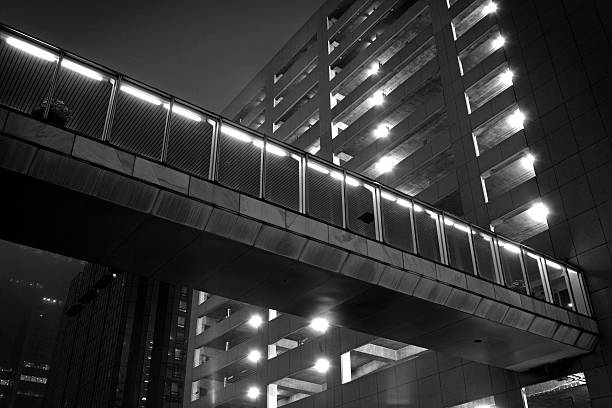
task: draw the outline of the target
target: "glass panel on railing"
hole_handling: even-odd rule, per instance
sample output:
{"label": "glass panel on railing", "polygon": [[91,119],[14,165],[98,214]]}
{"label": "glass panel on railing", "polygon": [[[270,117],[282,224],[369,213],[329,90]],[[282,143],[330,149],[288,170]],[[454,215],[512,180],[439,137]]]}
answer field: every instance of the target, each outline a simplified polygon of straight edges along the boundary
{"label": "glass panel on railing", "polygon": [[413,237],[413,229],[411,217],[412,203],[409,201],[382,190],[380,199],[381,205],[382,229],[384,242],[408,252],[415,252]]}
{"label": "glass panel on railing", "polygon": [[520,293],[527,294],[527,288],[521,265],[521,249],[516,245],[504,241],[498,240],[499,248],[499,254],[505,285],[510,289]]}
{"label": "glass panel on railing", "polygon": [[42,119],[43,113],[46,103],[45,99],[50,88],[52,76],[58,60],[58,55],[54,52],[7,33],[0,32],[0,104],[7,106],[28,114],[32,114]]}
{"label": "glass panel on railing", "polygon": [[265,171],[265,183],[264,194],[266,199],[272,202],[294,210],[299,212],[300,206],[300,174],[303,161],[303,157],[286,148],[282,148],[269,142],[266,142]]}
{"label": "glass panel on railing", "polygon": [[496,274],[496,267],[494,245],[495,241],[493,236],[478,230],[473,230],[472,239],[473,239],[474,253],[478,269],[478,275],[483,278],[493,282],[499,283]]}
{"label": "glass panel on railing", "polygon": [[[102,72],[76,60],[67,57],[62,60],[53,97],[54,101],[61,101],[70,111],[65,127],[91,137],[102,138],[112,90],[115,80]],[[53,121],[52,111],[50,111],[49,120]]]}
{"label": "glass panel on railing", "polygon": [[261,161],[262,157],[263,140],[235,127],[229,125],[223,124],[220,130],[218,156],[218,168],[217,179],[221,184],[233,189],[255,196],[259,196],[260,190]]}
{"label": "glass panel on railing", "polygon": [[449,217],[444,216],[444,224],[447,247],[448,251],[449,265],[455,268],[468,273],[474,273],[474,268],[472,260],[470,245],[470,227]]}
{"label": "glass panel on railing", "polygon": [[559,306],[570,309],[575,310],[574,302],[569,288],[568,279],[565,268],[562,265],[546,259],[545,263],[552,297],[553,303]]}
{"label": "glass panel on railing", "polygon": [[417,250],[418,254],[426,258],[441,262],[439,228],[439,215],[435,212],[429,209],[425,208],[418,204],[413,204],[415,226],[417,241]]}
{"label": "glass panel on railing", "polygon": [[543,281],[543,265],[541,257],[528,251],[523,251],[523,260],[531,296],[546,301],[546,290]]}
{"label": "glass panel on railing", "polygon": [[205,115],[191,108],[175,103],[172,108],[172,114],[169,127],[167,154],[166,159],[167,163],[179,169],[203,178],[209,178],[209,173],[211,152],[213,135],[218,122],[206,117]]}
{"label": "glass panel on railing", "polygon": [[588,304],[586,292],[581,279],[579,273],[573,270],[567,269],[569,280],[574,298],[574,304],[575,310],[581,313],[586,315],[590,315],[590,310]]}
{"label": "glass panel on railing", "polygon": [[160,160],[161,158],[166,118],[169,107],[169,101],[150,91],[125,82],[121,84],[116,95],[116,104],[109,142],[129,151],[155,159]]}
{"label": "glass panel on railing", "polygon": [[376,235],[375,230],[376,230],[374,210],[375,191],[374,187],[355,177],[347,175],[345,181],[345,195],[347,202],[347,224],[349,229],[359,234],[375,239]]}
{"label": "glass panel on railing", "polygon": [[333,168],[328,167],[320,163],[309,158],[306,171],[306,189],[308,209],[308,214],[314,217],[341,227],[343,223],[342,186],[343,173]]}

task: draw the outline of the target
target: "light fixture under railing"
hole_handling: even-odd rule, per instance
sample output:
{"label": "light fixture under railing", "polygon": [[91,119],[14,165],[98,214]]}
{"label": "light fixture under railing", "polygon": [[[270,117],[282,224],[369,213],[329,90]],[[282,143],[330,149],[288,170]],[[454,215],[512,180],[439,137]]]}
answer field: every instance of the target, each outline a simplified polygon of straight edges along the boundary
{"label": "light fixture under railing", "polygon": [[252,139],[249,135],[242,131],[230,126],[222,125],[220,131],[221,129],[221,133],[234,138],[238,140],[247,143],[251,143]]}
{"label": "light fixture under railing", "polygon": [[550,267],[554,269],[561,270],[562,268],[562,266],[561,265],[556,263],[549,260],[546,260],[545,262],[547,267]]}
{"label": "light fixture under railing", "polygon": [[342,173],[334,171],[331,171],[330,174],[331,177],[337,180],[341,181],[343,180],[343,176]]}
{"label": "light fixture under railing", "polygon": [[503,248],[509,252],[514,253],[520,253],[520,248],[514,245],[500,241],[499,244],[500,247]]}
{"label": "light fixture under railing", "polygon": [[398,205],[402,206],[403,207],[410,208],[412,207],[412,203],[411,205],[410,201],[404,199],[398,198],[396,201]]}
{"label": "light fixture under railing", "polygon": [[328,169],[311,161],[308,161],[308,168],[310,168],[318,172],[325,174],[329,174],[330,172]]}
{"label": "light fixture under railing", "polygon": [[55,62],[58,58],[58,56],[54,54],[39,47],[33,45],[29,43],[14,37],[7,37],[6,42],[10,45],[33,56],[37,57],[50,62]]}
{"label": "light fixture under railing", "polygon": [[348,175],[345,179],[346,184],[353,187],[357,187],[361,185],[361,183],[356,179],[349,176]]}
{"label": "light fixture under railing", "polygon": [[281,157],[284,157],[288,154],[282,149],[274,145],[267,143],[266,146],[266,152],[268,152],[274,155]]}
{"label": "light fixture under railing", "polygon": [[387,192],[383,191],[381,191],[381,198],[382,198],[386,200],[394,202],[396,201],[396,197],[393,195]]}
{"label": "light fixture under railing", "polygon": [[124,92],[137,98],[157,106],[162,104],[162,100],[155,96],[141,90],[128,85],[121,85],[120,90]]}
{"label": "light fixture under railing", "polygon": [[414,204],[413,208],[415,212],[422,212],[423,210],[423,209],[420,205],[416,204]]}
{"label": "light fixture under railing", "polygon": [[[202,121],[202,117],[191,111],[175,104],[172,108],[172,113],[175,113],[183,117],[197,122],[201,122]],[[170,104],[168,103],[163,103],[163,107],[168,110],[170,108]]]}
{"label": "light fixture under railing", "polygon": [[70,60],[62,59],[61,66],[67,69],[89,78],[97,81],[101,81],[105,78],[102,75],[95,71],[82,65],[76,63]]}

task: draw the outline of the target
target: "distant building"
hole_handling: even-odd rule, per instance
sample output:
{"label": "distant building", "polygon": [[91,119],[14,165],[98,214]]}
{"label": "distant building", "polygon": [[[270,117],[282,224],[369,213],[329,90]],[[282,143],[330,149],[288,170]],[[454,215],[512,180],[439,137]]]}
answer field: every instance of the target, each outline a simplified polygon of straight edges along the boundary
{"label": "distant building", "polygon": [[51,392],[47,395],[46,406],[52,408],[105,407],[177,408],[182,406],[182,401],[186,348],[186,336],[189,320],[190,290],[132,274],[115,273],[104,267],[89,264],[71,282],[56,348],[50,379]]}

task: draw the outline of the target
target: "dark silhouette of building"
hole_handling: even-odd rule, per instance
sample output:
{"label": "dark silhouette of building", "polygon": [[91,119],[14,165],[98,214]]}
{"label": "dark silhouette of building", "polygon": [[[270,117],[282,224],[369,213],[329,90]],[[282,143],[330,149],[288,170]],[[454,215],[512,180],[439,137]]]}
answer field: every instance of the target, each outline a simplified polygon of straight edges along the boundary
{"label": "dark silhouette of building", "polygon": [[56,348],[50,383],[51,392],[47,396],[45,407],[127,407],[160,408],[180,407],[182,403],[182,391],[185,366],[186,343],[185,334],[189,320],[189,289],[176,286],[131,274],[118,273],[98,265],[89,264],[71,282]]}

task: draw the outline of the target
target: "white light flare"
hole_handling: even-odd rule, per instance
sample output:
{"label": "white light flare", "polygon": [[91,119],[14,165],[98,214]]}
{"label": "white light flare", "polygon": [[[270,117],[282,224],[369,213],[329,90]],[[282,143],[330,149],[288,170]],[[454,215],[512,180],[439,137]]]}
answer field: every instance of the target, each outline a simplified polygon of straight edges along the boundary
{"label": "white light flare", "polygon": [[389,135],[389,128],[387,125],[383,124],[381,124],[373,131],[374,135],[378,138],[383,138]]}
{"label": "white light flare", "polygon": [[257,314],[256,315],[252,315],[248,321],[248,323],[251,327],[256,328],[260,327],[263,322],[263,320],[261,316]]}
{"label": "white light flare", "polygon": [[505,85],[510,86],[514,85],[513,84],[513,79],[514,73],[509,69],[508,69],[502,73],[499,77],[500,82]]}
{"label": "white light flare", "polygon": [[[191,111],[178,105],[174,104],[172,108],[172,112],[185,118],[196,122],[200,122],[202,121],[202,117]],[[163,103],[163,107],[168,110],[169,108],[170,110],[170,104],[168,103]]]}
{"label": "white light flare", "polygon": [[523,129],[524,125],[525,115],[519,110],[521,109],[517,109],[515,112],[508,116],[507,121],[511,126],[517,129]]}
{"label": "white light flare", "polygon": [[493,41],[492,44],[492,48],[495,50],[500,48],[504,46],[506,40],[505,39],[502,35],[498,35]]}
{"label": "white light flare", "polygon": [[33,56],[40,58],[47,61],[52,62],[56,61],[58,58],[56,55],[41,48],[33,45],[29,43],[13,37],[7,37],[6,40],[7,43],[12,46]]}
{"label": "white light flare", "polygon": [[162,100],[155,96],[141,90],[128,85],[121,85],[120,90],[130,95],[142,100],[158,106],[162,104]]}
{"label": "white light flare", "polygon": [[313,367],[315,370],[321,373],[325,373],[329,370],[330,366],[330,361],[324,358],[321,358],[316,361],[314,366]]}
{"label": "white light flare", "polygon": [[547,206],[540,202],[533,205],[527,210],[527,214],[535,221],[540,222],[546,222],[548,214],[549,214],[549,210]]}
{"label": "white light flare", "polygon": [[377,171],[381,173],[386,173],[390,171],[394,168],[395,164],[394,160],[392,158],[388,157],[384,157],[382,158],[376,162],[375,166]]}
{"label": "white light flare", "polygon": [[329,322],[327,319],[318,317],[320,318],[315,318],[311,321],[310,326],[313,330],[318,331],[316,332],[324,333],[328,330],[329,326]]}
{"label": "white light flare", "polygon": [[491,1],[486,5],[485,5],[482,10],[484,16],[485,15],[491,14],[496,12],[498,7],[496,3],[492,1]]}
{"label": "white light flare", "polygon": [[97,81],[101,81],[105,78],[102,75],[95,71],[82,65],[76,63],[70,60],[62,59],[61,66],[67,69],[89,78]]}

